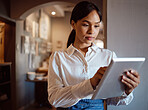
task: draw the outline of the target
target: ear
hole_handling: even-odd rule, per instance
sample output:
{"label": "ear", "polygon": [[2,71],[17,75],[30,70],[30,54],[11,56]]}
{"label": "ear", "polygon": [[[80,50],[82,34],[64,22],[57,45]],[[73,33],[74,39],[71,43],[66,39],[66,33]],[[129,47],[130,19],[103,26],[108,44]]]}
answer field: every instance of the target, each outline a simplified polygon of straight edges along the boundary
{"label": "ear", "polygon": [[75,24],[76,24],[72,19],[71,24],[71,25],[75,31]]}

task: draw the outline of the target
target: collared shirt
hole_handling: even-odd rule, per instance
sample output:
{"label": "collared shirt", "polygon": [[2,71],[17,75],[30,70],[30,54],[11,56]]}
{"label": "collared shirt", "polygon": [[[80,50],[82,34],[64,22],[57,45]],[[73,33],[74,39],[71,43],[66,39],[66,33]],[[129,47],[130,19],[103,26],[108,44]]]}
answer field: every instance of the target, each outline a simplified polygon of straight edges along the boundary
{"label": "collared shirt", "polygon": [[[94,91],[90,82],[90,78],[92,78],[100,67],[108,66],[110,64],[112,57],[116,57],[115,53],[107,49],[101,49],[94,44],[90,47],[89,47],[87,52],[85,56],[77,49],[72,45],[69,46],[66,50],[54,52],[50,57],[49,63],[48,80],[48,97],[49,101],[53,106],[58,107],[69,107],[77,103],[79,100],[84,99],[91,99],[92,95]],[[121,97],[111,98],[107,99],[107,104],[120,105],[120,104],[125,105],[129,104],[132,100],[133,98],[133,94],[131,93],[130,95],[126,96],[125,95]]]}

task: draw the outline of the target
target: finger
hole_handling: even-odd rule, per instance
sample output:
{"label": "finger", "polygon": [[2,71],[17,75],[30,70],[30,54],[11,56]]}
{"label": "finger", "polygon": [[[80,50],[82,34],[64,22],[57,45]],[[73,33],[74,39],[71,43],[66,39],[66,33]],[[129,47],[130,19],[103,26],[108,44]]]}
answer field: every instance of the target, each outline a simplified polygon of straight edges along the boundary
{"label": "finger", "polygon": [[95,78],[97,79],[101,79],[103,76],[104,75],[100,73],[96,73],[98,74],[95,74]]}
{"label": "finger", "polygon": [[129,88],[130,86],[130,85],[134,88],[136,88],[138,85],[138,83],[133,81],[133,80],[130,79],[125,76],[123,76],[122,79],[123,80],[128,83]]}
{"label": "finger", "polygon": [[124,80],[122,78],[121,82],[122,80],[122,83],[130,89],[133,89],[133,86]]}
{"label": "finger", "polygon": [[104,72],[104,71],[102,67],[97,71],[98,74],[102,74],[103,76]]}
{"label": "finger", "polygon": [[137,77],[139,77],[139,73],[136,71],[132,69],[128,71],[130,72],[130,73]]}
{"label": "finger", "polygon": [[127,77],[129,78],[135,82],[139,84],[140,82],[140,77],[141,76],[137,77],[131,73],[130,72],[126,72]]}
{"label": "finger", "polygon": [[109,67],[106,66],[101,68],[103,68],[103,70],[105,70]]}
{"label": "finger", "polygon": [[98,71],[99,73],[104,74],[107,68],[108,67],[100,67],[100,69]]}

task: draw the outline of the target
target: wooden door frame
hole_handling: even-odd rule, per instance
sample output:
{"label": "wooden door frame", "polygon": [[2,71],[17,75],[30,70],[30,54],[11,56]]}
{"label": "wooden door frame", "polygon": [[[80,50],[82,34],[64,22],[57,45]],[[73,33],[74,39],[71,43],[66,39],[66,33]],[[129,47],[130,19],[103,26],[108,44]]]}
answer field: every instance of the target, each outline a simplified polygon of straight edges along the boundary
{"label": "wooden door frame", "polygon": [[103,17],[102,18],[104,25],[104,39],[103,40],[104,44],[104,48],[107,48],[107,0],[103,0],[103,12],[102,10],[103,14],[102,12]]}
{"label": "wooden door frame", "polygon": [[[104,39],[103,40],[104,44],[104,48],[107,48],[107,0],[102,0],[103,2],[102,16],[102,20],[104,25]],[[104,104],[104,110],[107,110],[107,104],[105,99]]]}

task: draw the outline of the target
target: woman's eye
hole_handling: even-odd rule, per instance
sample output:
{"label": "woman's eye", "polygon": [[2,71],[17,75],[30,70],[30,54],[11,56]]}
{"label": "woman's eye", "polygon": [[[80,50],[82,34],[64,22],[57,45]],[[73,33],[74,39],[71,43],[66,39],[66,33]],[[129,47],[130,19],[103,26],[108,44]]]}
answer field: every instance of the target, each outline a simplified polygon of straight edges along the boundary
{"label": "woman's eye", "polygon": [[94,26],[95,28],[100,27],[99,25],[96,25]]}
{"label": "woman's eye", "polygon": [[82,24],[82,26],[90,26],[87,24]]}

